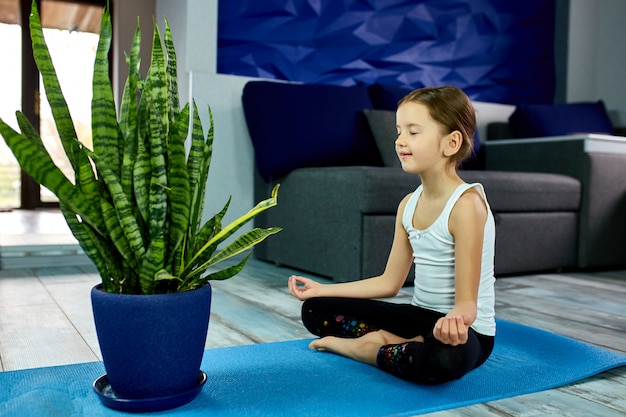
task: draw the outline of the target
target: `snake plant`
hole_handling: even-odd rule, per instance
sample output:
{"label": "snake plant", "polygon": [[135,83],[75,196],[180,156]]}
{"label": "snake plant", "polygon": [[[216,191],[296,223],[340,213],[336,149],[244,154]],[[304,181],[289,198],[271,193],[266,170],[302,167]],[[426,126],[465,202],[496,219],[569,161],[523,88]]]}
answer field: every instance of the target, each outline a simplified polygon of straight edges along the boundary
{"label": "snake plant", "polygon": [[[0,119],[0,133],[23,169],[38,183],[48,188],[58,197],[63,215],[79,244],[98,269],[104,291],[131,294],[149,294],[187,291],[207,284],[209,280],[226,279],[236,275],[244,266],[254,246],[273,234],[280,232],[280,228],[255,229],[235,235],[238,230],[257,215],[277,204],[277,186],[271,196],[228,225],[222,225],[230,200],[219,213],[202,224],[203,206],[213,144],[213,118],[208,108],[210,127],[205,135],[195,101],[180,108],[178,94],[176,56],[169,24],[166,19],[163,41],[155,22],[150,66],[144,80],[139,71],[140,32],[139,21],[127,59],[129,71],[118,116],[109,75],[108,53],[112,34],[110,14],[107,8],[103,11],[93,77],[92,120],[93,151],[79,141],[45,41],[37,8],[33,1],[30,24],[34,57],[41,75],[62,145],[74,171],[74,180],[69,180],[56,165],[44,146],[38,133],[20,111],[16,112],[20,134]],[[222,269],[215,265],[240,253],[244,258]]]}

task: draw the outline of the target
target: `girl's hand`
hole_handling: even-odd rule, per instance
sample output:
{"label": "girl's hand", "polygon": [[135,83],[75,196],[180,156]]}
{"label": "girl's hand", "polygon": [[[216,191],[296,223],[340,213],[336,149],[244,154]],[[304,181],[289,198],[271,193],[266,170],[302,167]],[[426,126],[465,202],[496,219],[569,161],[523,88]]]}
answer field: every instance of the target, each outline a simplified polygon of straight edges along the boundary
{"label": "girl's hand", "polygon": [[292,275],[289,279],[288,283],[288,287],[291,294],[300,300],[304,300],[318,296],[322,284],[305,277]]}
{"label": "girl's hand", "polygon": [[439,319],[435,325],[433,332],[434,337],[442,343],[455,346],[466,343],[468,339],[468,333],[469,325],[466,325],[464,318],[461,316],[447,316]]}

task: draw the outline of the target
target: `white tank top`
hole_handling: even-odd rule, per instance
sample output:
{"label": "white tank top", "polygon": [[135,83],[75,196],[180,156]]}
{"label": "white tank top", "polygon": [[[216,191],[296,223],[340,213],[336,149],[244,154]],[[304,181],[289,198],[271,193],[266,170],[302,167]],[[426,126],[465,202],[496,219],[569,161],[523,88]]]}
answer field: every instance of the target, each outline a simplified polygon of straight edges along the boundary
{"label": "white tank top", "polygon": [[484,200],[488,210],[488,217],[485,224],[480,282],[478,291],[477,316],[471,327],[481,335],[495,336],[495,296],[494,283],[495,223],[482,185],[478,183],[470,184],[465,183],[458,186],[450,197],[441,213],[434,223],[424,230],[418,230],[413,227],[413,218],[418,200],[422,193],[422,184],[417,188],[408,201],[403,214],[402,223],[408,234],[410,243],[412,247],[415,267],[414,293],[411,304],[446,314],[453,308],[455,299],[455,243],[448,226],[451,212],[460,196],[470,188],[476,188]]}

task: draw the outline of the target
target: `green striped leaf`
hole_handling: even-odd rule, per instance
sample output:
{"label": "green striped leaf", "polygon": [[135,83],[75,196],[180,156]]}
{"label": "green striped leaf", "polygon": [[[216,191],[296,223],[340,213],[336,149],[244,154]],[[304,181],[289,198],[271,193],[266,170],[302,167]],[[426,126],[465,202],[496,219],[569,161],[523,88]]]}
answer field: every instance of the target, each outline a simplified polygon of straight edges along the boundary
{"label": "green striped leaf", "polygon": [[22,112],[16,112],[16,118],[19,127],[23,136],[29,140],[43,152],[49,153],[45,150],[45,146],[38,132]]}
{"label": "green striped leaf", "polygon": [[[149,117],[148,131],[150,158],[150,171],[151,169],[149,196],[149,219],[150,237],[162,235],[166,226],[168,199],[167,193],[168,187],[168,175],[165,154],[166,156],[167,136],[169,131],[168,114],[168,103],[166,65],[165,57],[158,28],[155,23],[151,61],[142,97],[146,100]],[[165,229],[165,233],[170,232]]]}
{"label": "green striped leaf", "polygon": [[45,41],[36,2],[32,2],[30,21],[30,27],[34,59],[41,75],[46,94],[63,148],[75,172],[78,170],[77,161],[75,154],[78,150],[79,145],[75,130],[67,104],[63,95],[49,51]]}
{"label": "green striped leaf", "polygon": [[139,261],[145,255],[145,247],[142,234],[138,224],[133,214],[132,206],[124,192],[118,178],[112,170],[97,157],[94,153],[89,153],[94,162],[101,177],[106,184],[110,192],[113,206],[115,207],[115,213],[123,232],[123,235],[128,242],[123,242],[119,239],[113,241],[118,251],[124,251],[127,245],[131,248],[133,256]]}
{"label": "green striped leaf", "polygon": [[131,48],[130,55],[126,58],[129,74],[123,91],[122,102],[120,108],[119,125],[125,142],[121,172],[121,177],[122,186],[126,194],[130,196],[133,188],[133,174],[137,152],[138,132],[138,109],[137,96],[139,73],[139,56],[141,41],[141,33],[138,19],[136,29]]}
{"label": "green striped leaf", "polygon": [[[228,238],[244,225],[261,213],[266,210],[277,205],[277,196],[279,185],[276,185],[273,190],[271,197],[259,203],[247,213],[233,221],[227,226],[209,240],[198,253],[196,257],[201,256],[202,252],[207,248],[222,242]],[[195,263],[195,259],[192,259],[191,264]]]}
{"label": "green striped leaf", "polygon": [[[20,163],[21,168],[37,182],[52,191],[65,204],[87,221],[91,221],[94,217],[92,210],[79,189],[70,182],[59,168],[55,165],[50,156],[41,143],[41,139],[36,134],[32,139],[18,133],[0,119],[0,133],[9,147]],[[24,115],[18,111],[17,116],[21,124],[28,123]],[[94,227],[99,228],[99,224],[95,222]]]}
{"label": "green striped leaf", "polygon": [[84,222],[80,221],[76,214],[61,203],[60,207],[67,223],[74,236],[75,236],[84,252],[92,261],[98,270],[102,278],[103,289],[108,292],[121,292],[121,281],[120,270],[116,265],[115,259],[117,258],[116,254],[111,250],[109,245],[105,243],[101,235],[95,233],[91,227]]}
{"label": "green striped leaf", "polygon": [[168,199],[167,195],[168,183],[165,155],[165,149],[163,141],[164,135],[163,126],[159,124],[160,116],[157,111],[157,108],[153,106],[152,100],[148,101],[150,112],[150,170],[151,174],[150,178],[149,199],[149,219],[150,237],[159,235],[163,233],[167,216]]}
{"label": "green striped leaf", "polygon": [[[137,154],[133,166],[133,182],[134,194],[138,212],[139,212],[144,223],[148,223],[150,218],[149,211],[150,180],[151,178],[151,161],[150,154],[148,150],[149,148],[147,144],[146,129],[142,128],[138,133],[137,146]],[[144,100],[140,106],[140,120],[147,111]]]}
{"label": "green striped leaf", "polygon": [[209,280],[223,280],[228,279],[238,274],[243,268],[252,254],[252,251],[246,255],[242,261],[237,264],[221,270],[214,273],[211,273],[206,275],[196,282],[193,283],[198,286],[205,285]]}
{"label": "green striped leaf", "polygon": [[236,240],[228,245],[223,249],[214,254],[210,259],[194,268],[186,277],[185,282],[189,282],[189,278],[196,277],[190,282],[193,282],[199,278],[207,269],[221,262],[231,258],[252,248],[256,245],[260,243],[268,237],[281,231],[281,228],[269,228],[265,229],[255,228],[248,232],[238,236]]}
{"label": "green striped leaf", "polygon": [[[94,208],[98,206],[98,201],[102,196],[106,196],[108,192],[101,182],[95,178],[95,174],[92,167],[91,162],[83,148],[81,146],[81,151],[78,155],[78,162],[77,164],[78,170],[75,174],[76,186],[81,192],[89,208]],[[99,230],[103,228],[104,221],[100,212],[96,209],[92,209],[83,215],[89,216],[85,220],[91,224],[96,225]]]}
{"label": "green striped leaf", "polygon": [[188,251],[188,259],[186,259],[186,265],[190,265],[190,268],[205,262],[211,257],[217,248],[217,244],[204,247],[207,242],[214,236],[222,230],[222,221],[229,207],[231,201],[230,197],[221,211],[210,218],[202,227],[196,238],[194,247]]}
{"label": "green striped leaf", "polygon": [[165,18],[165,27],[164,40],[167,56],[167,74],[169,103],[169,113],[170,121],[172,122],[178,118],[180,106],[178,91],[177,72],[177,65],[176,54],[170,26],[168,20]]}
{"label": "green striped leaf", "polygon": [[165,248],[165,242],[163,234],[157,236],[153,236],[151,240],[140,267],[139,274],[139,278],[142,294],[153,294],[155,289],[155,278],[157,274],[160,271],[164,269]]}
{"label": "green striped leaf", "polygon": [[190,248],[195,246],[195,237],[201,225],[204,205],[206,183],[212,155],[213,129],[213,118],[209,108],[210,122],[210,128],[205,142],[202,124],[199,115],[197,106],[194,100],[193,105],[193,121],[191,139],[191,144],[187,164],[189,175],[191,194],[191,200],[189,234],[192,237],[189,242]]}
{"label": "green striped leaf", "polygon": [[[60,86],[43,33],[36,2],[33,2],[31,7],[30,26],[34,58],[42,78],[48,101],[50,105],[62,146],[75,173],[75,182],[82,191],[85,198],[91,205],[98,194],[98,188],[91,165],[82,145],[78,140],[69,110]],[[101,219],[97,216],[89,219],[98,229],[102,227]],[[29,133],[29,137],[36,137]],[[63,198],[57,194],[58,199]]]}
{"label": "green striped leaf", "polygon": [[100,35],[96,53],[93,77],[93,86],[91,107],[92,115],[92,130],[94,151],[114,172],[120,175],[123,151],[123,138],[117,122],[116,108],[109,73],[109,65],[108,56],[112,35],[111,21],[108,8],[104,8],[102,15]]}
{"label": "green striped leaf", "polygon": [[[198,266],[199,259],[202,259],[205,251],[212,249],[231,236],[240,228],[245,224],[261,213],[272,207],[276,206],[278,202],[277,198],[278,194],[279,185],[276,185],[272,191],[271,197],[258,203],[254,208],[244,215],[234,220],[230,224],[223,228],[207,242],[204,245],[193,257],[186,266],[182,274],[183,281],[187,281],[187,276],[193,276],[202,272],[201,268],[205,269],[214,264],[211,260],[202,263],[202,268]],[[281,228],[272,228],[266,230],[271,231],[266,235],[277,233]],[[264,237],[256,243],[258,243],[266,237]],[[218,255],[212,255],[213,258]],[[256,244],[255,242],[252,246]]]}
{"label": "green striped leaf", "polygon": [[138,269],[138,261],[125,235],[117,215],[116,208],[108,201],[103,199],[100,203],[108,233],[108,239],[113,242],[118,252],[128,263],[132,269]]}
{"label": "green striped leaf", "polygon": [[[186,155],[185,142],[189,127],[189,106],[187,105],[172,124],[167,148],[168,160],[169,183],[170,193],[169,197],[170,205],[170,215],[169,246],[171,262],[174,262],[173,258],[178,258],[177,264],[183,260],[178,249],[182,250],[182,242],[186,235],[189,225],[191,195],[188,172],[186,168]],[[179,265],[172,267],[172,270],[178,270]]]}
{"label": "green striped leaf", "polygon": [[130,138],[135,138],[137,126],[137,94],[140,65],[139,55],[141,43],[141,33],[138,19],[131,47],[130,54],[126,56],[126,62],[128,69],[128,76],[124,87],[120,109],[119,125],[126,140]]}
{"label": "green striped leaf", "polygon": [[[151,130],[159,129],[161,130],[159,139],[165,142],[165,133],[169,131],[168,122],[169,101],[166,68],[166,60],[163,48],[161,42],[160,33],[155,22],[151,59],[151,62],[146,82],[148,84],[143,93],[149,101],[150,125]],[[150,137],[156,137],[157,133],[155,130]],[[158,152],[154,149],[150,151],[154,154]]]}
{"label": "green striped leaf", "polygon": [[217,264],[225,260],[244,252],[250,249],[267,238],[268,237],[281,231],[282,229],[278,227],[263,229],[255,228],[239,236],[235,241],[231,243],[211,257],[210,259],[198,268],[199,269],[207,268]]}
{"label": "green striped leaf", "polygon": [[[202,250],[202,247],[214,236],[222,230],[222,221],[230,205],[231,199],[230,196],[225,205],[221,211],[209,219],[203,226],[197,236],[193,252],[196,253]],[[213,250],[203,250],[203,256],[207,255],[210,256],[213,252]]]}

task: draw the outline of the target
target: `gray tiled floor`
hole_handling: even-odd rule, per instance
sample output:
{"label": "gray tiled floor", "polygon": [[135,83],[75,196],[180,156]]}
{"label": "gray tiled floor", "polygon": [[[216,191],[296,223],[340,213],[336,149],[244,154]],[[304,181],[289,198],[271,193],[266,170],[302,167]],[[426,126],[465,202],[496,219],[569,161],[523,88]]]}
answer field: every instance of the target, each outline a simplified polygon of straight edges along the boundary
{"label": "gray tiled floor", "polygon": [[90,265],[78,243],[71,233],[61,213],[57,210],[39,210],[35,211],[23,210],[15,210],[8,212],[0,212],[0,263],[1,269],[15,269],[31,267],[47,266],[53,264],[58,266],[67,265],[71,266],[80,265]]}
{"label": "gray tiled floor", "polygon": [[68,226],[58,210],[39,210],[35,211],[25,210],[14,210],[7,212],[0,212],[0,246],[24,246],[47,245],[76,244],[76,240],[71,234]]}

